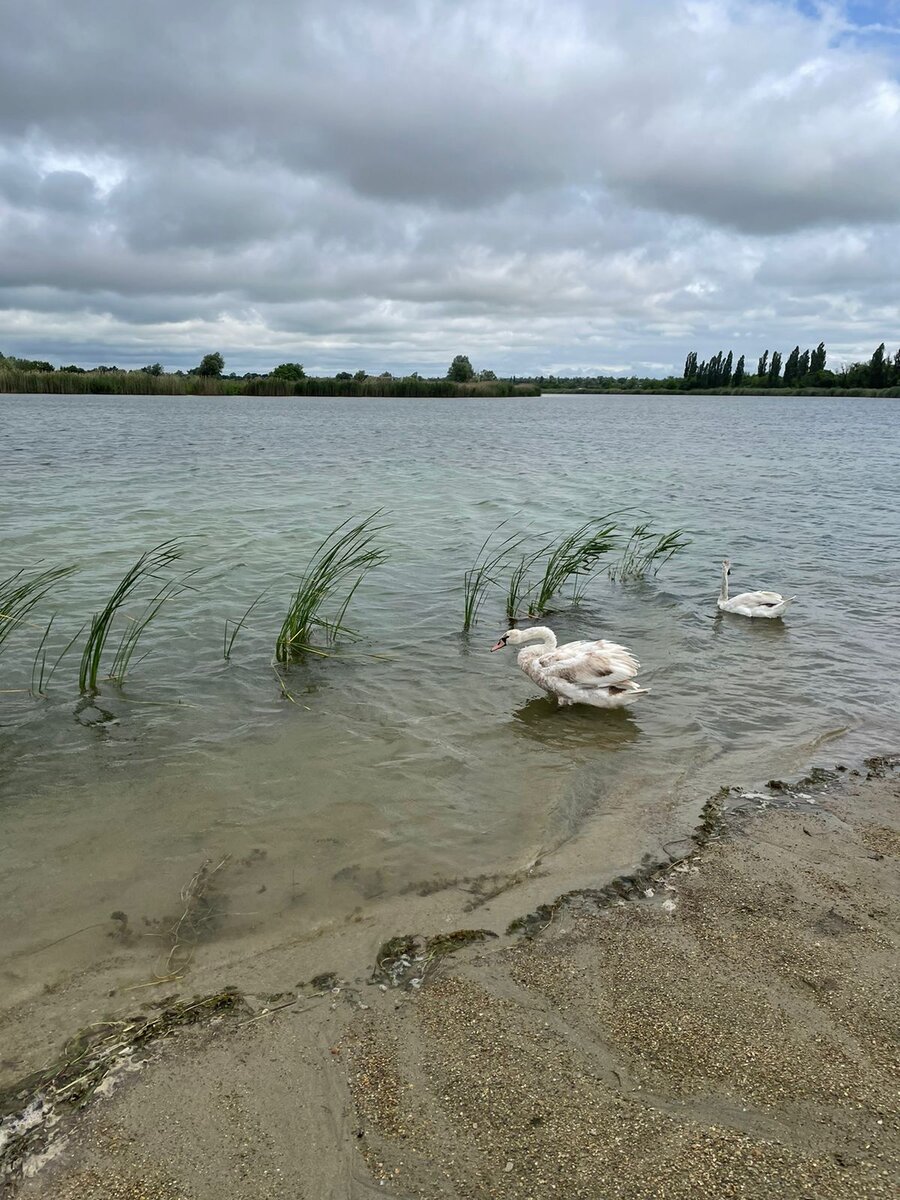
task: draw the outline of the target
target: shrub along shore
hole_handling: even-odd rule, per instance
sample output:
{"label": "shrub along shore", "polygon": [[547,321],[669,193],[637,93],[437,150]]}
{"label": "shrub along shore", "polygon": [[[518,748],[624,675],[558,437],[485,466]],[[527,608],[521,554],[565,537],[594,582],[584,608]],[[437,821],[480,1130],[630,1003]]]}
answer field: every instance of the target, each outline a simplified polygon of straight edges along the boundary
{"label": "shrub along shore", "polygon": [[459,383],[446,379],[426,379],[419,377],[392,378],[383,376],[368,376],[364,379],[306,378],[291,380],[268,377],[234,378],[200,375],[154,374],[138,371],[69,372],[64,370],[48,371],[25,371],[18,369],[0,369],[0,393],[158,395],[314,396],[429,397],[491,397],[521,395],[539,395],[541,390],[537,385],[500,380]]}

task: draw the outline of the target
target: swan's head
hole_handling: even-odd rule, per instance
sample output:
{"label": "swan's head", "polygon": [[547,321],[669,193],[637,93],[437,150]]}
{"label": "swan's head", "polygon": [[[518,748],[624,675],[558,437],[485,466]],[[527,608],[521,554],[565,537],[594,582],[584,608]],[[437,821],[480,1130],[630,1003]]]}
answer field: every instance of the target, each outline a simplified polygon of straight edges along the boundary
{"label": "swan's head", "polygon": [[722,562],[723,575],[730,575],[731,566],[730,564],[730,560],[724,559]]}
{"label": "swan's head", "polygon": [[507,631],[491,649],[491,652],[502,650],[508,644],[517,645],[521,643],[525,640],[525,635],[524,631],[517,629],[512,629]]}

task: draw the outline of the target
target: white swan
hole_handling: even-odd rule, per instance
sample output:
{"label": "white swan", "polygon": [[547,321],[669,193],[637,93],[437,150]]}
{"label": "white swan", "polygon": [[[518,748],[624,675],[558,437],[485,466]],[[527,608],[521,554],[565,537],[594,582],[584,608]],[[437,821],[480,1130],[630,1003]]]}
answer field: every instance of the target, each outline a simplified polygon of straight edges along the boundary
{"label": "white swan", "polygon": [[548,627],[534,627],[526,630],[510,629],[492,648],[492,652],[503,649],[507,644],[516,645],[537,639],[542,644],[521,650],[517,657],[518,665],[538,686],[555,697],[560,705],[586,704],[601,708],[617,708],[630,704],[647,692],[632,679],[641,666],[631,653],[623,646],[604,640],[572,642],[557,648],[556,635]]}
{"label": "white swan", "polygon": [[719,610],[752,618],[779,618],[796,597],[785,598],[779,593],[768,591],[759,591],[742,593],[730,599],[728,593],[728,577],[730,573],[730,562],[726,558],[722,563],[722,581],[720,595],[717,604]]}

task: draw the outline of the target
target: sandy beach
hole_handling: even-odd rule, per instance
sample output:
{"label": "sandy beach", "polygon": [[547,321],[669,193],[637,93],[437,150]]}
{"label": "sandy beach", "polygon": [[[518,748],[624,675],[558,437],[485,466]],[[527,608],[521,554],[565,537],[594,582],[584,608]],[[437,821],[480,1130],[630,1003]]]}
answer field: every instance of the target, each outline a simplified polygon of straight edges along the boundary
{"label": "sandy beach", "polygon": [[683,1197],[877,1198],[896,1195],[900,1157],[897,1121],[897,960],[900,777],[896,760],[878,759],[856,772],[844,770],[754,792],[725,791],[708,806],[696,840],[673,847],[668,864],[645,862],[623,877],[552,900],[552,894],[512,932],[397,938],[360,976],[329,975],[298,983],[285,950],[283,989],[259,995],[244,990],[183,1007],[136,1006],[135,1021],[95,1033],[65,1070],[26,1082],[4,1095],[6,1172],[1,1191],[24,1200],[179,1200],[373,1197],[435,1198],[546,1197],[674,1200]]}

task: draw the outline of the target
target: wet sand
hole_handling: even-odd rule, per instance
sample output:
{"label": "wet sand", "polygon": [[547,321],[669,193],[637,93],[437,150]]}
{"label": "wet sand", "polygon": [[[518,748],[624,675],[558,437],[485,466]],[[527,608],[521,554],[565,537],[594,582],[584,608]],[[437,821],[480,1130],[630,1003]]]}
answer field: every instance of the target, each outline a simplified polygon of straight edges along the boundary
{"label": "wet sand", "polygon": [[41,1153],[52,1158],[29,1178],[0,1186],[23,1200],[275,1198],[600,1198],[640,1200],[698,1197],[873,1198],[895,1196],[899,1180],[897,934],[900,927],[900,780],[895,763],[879,762],[857,776],[848,772],[754,795],[723,794],[724,818],[708,821],[699,847],[682,844],[667,867],[649,864],[601,891],[586,889],[534,912],[513,937],[410,939],[381,950],[370,974],[300,980],[302,956],[291,946],[280,951],[281,989],[268,963],[265,994],[247,991],[192,1024],[173,1020],[164,1033],[110,1059],[116,1065],[81,1111],[55,1103],[56,1127],[19,1142],[27,1172]]}

